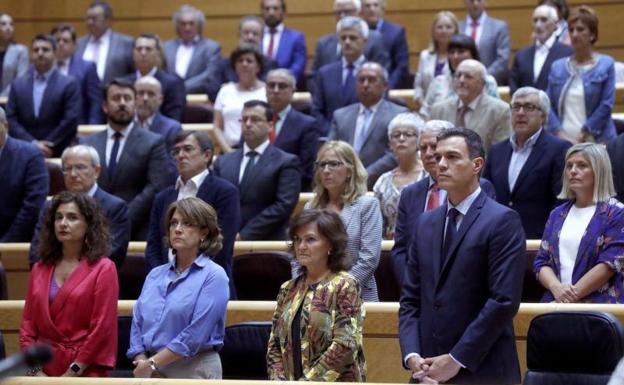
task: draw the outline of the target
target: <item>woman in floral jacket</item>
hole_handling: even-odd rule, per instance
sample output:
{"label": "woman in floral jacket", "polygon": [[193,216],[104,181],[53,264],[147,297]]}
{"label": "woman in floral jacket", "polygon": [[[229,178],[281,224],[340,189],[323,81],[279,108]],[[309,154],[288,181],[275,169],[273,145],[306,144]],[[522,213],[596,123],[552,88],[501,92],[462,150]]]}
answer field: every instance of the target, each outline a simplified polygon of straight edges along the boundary
{"label": "woman in floral jacket", "polygon": [[350,267],[350,259],[346,253],[347,236],[343,223],[338,214],[326,209],[303,210],[293,222],[290,229],[293,250],[297,260],[301,266],[302,274],[283,284],[278,295],[267,356],[269,378],[273,380],[290,380],[366,382],[366,371],[362,345],[362,331],[364,311],[357,281],[346,272]]}

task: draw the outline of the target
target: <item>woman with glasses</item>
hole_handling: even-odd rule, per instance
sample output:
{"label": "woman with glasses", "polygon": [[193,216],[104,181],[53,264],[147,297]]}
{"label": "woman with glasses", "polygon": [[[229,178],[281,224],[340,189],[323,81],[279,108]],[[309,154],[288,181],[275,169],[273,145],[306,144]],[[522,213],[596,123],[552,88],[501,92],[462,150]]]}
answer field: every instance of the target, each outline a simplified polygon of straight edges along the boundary
{"label": "woman with glasses", "polygon": [[534,260],[534,268],[540,282],[547,290],[541,301],[566,303],[581,302],[606,303],[624,303],[624,236],[624,205],[613,198],[615,194],[609,157],[603,145],[591,143],[582,143],[573,146],[566,152],[562,191],[557,198],[569,200],[552,211],[546,225],[540,248]]}
{"label": "woman with glasses", "polygon": [[222,246],[222,237],[217,221],[217,214],[212,207],[199,198],[188,197],[171,204],[165,216],[165,224],[168,229],[167,246],[174,250],[175,256],[171,262],[152,269],[146,279],[141,293],[134,307],[129,349],[126,354],[135,364],[134,377],[148,377],[222,379],[222,370],[218,351],[223,345],[226,309],[229,297],[228,278],[223,268],[212,261],[212,257],[218,253]]}
{"label": "woman with glasses", "polygon": [[[378,199],[366,195],[367,189],[367,174],[365,169],[352,147],[344,141],[329,141],[320,148],[315,165],[314,181],[315,185],[314,191],[315,195],[312,201],[306,204],[305,208],[326,209],[332,210],[339,214],[346,228],[348,239],[347,251],[353,257],[353,265],[349,272],[358,282],[361,287],[361,293],[363,301],[378,301],[377,287],[374,274],[380,259],[383,222]],[[293,261],[293,277],[299,275],[298,263]]]}
{"label": "woman with glasses", "polygon": [[418,144],[419,135],[424,127],[425,123],[417,114],[407,112],[399,114],[392,119],[388,127],[388,132],[390,147],[398,162],[398,167],[381,175],[373,187],[376,196],[380,201],[384,222],[384,238],[389,239],[394,239],[394,231],[399,200],[402,190],[407,186],[421,179],[426,175],[423,171],[423,165],[419,157]]}

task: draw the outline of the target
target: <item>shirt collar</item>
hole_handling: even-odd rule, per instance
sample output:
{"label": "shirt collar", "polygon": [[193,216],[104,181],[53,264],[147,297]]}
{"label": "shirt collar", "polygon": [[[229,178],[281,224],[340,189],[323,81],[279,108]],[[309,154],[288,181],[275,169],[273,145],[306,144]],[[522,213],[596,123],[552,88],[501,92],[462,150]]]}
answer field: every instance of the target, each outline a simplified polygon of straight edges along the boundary
{"label": "shirt collar", "polygon": [[[112,32],[110,28],[105,32],[105,33],[101,35],[99,39],[100,43],[104,40],[107,40],[111,38]],[[89,43],[95,43],[96,39],[93,35],[90,35]]]}
{"label": "shirt collar", "polygon": [[287,115],[290,111],[292,108],[290,104],[288,104],[282,111],[278,113],[279,119],[279,121],[284,121]]}
{"label": "shirt collar", "polygon": [[[468,108],[469,107],[471,111],[475,111],[478,104],[482,96],[482,93],[480,94],[468,104]],[[462,100],[458,97],[459,103],[459,108],[465,107],[464,106],[464,104]]]}
{"label": "shirt collar", "polygon": [[481,187],[478,185],[477,189],[470,194],[462,201],[456,206],[452,205],[447,196],[447,214],[450,209],[453,208],[457,209],[463,216],[465,216],[473,203],[481,192]]}
{"label": "shirt collar", "polygon": [[383,96],[377,103],[372,106],[368,107],[365,107],[361,102],[359,105],[359,114],[363,114],[363,113],[367,108],[371,110],[373,113],[374,114],[377,110],[378,109],[380,104],[383,100]]}
{"label": "shirt collar", "polygon": [[98,186],[97,181],[91,188],[88,192],[87,191],[88,196],[93,197],[96,192],[98,188]]}
{"label": "shirt collar", "polygon": [[51,68],[51,69],[41,75],[37,72],[37,70],[33,68],[34,74],[34,79],[36,80],[40,80],[37,78],[42,77],[43,77],[43,79],[39,81],[47,82],[49,79],[52,73],[55,69],[56,62]]}
{"label": "shirt collar", "polygon": [[136,72],[137,76],[137,80],[138,79],[144,76],[150,76],[155,77],[156,73],[158,69],[157,65],[156,67],[155,65],[146,75],[142,75],[138,69]]}
{"label": "shirt collar", "polygon": [[[133,123],[130,123],[130,124],[120,131],[120,134],[121,132],[123,138],[127,138],[131,131],[133,127]],[[111,128],[110,125],[107,125],[107,138],[112,138],[114,134],[116,131]]]}
{"label": "shirt collar", "polygon": [[537,40],[535,41],[536,49],[539,49],[543,47],[549,50],[551,49],[556,39],[556,34],[554,31],[549,38],[543,43],[539,42],[539,40]]}
{"label": "shirt collar", "polygon": [[135,123],[140,127],[149,129],[150,125],[151,126],[156,114],[155,112],[154,114],[149,117],[142,123],[141,123],[139,118],[138,115],[135,115]]}
{"label": "shirt collar", "polygon": [[384,23],[384,22],[383,18],[380,18],[374,30],[379,31],[380,31]]}
{"label": "shirt collar", "polygon": [[[364,55],[361,55],[353,64],[356,69],[360,67],[366,60]],[[341,59],[342,59],[342,63],[343,69],[346,69],[347,68],[349,64],[344,56],[342,56]]]}
{"label": "shirt collar", "polygon": [[[284,28],[284,24],[282,23],[279,24],[279,25],[275,27],[275,29],[276,33],[280,34],[282,33]],[[270,29],[269,27],[265,25],[264,30],[264,35],[269,35],[270,33]]]}
{"label": "shirt collar", "polygon": [[[479,27],[483,26],[486,18],[487,18],[487,16],[486,11],[483,11],[482,13],[476,21],[477,21]],[[471,16],[469,14],[467,17],[467,24],[470,26],[472,26],[473,20]]]}
{"label": "shirt collar", "polygon": [[[202,253],[192,262],[191,266],[195,265],[199,268],[204,268],[209,262],[209,258],[205,257],[203,253]],[[169,264],[169,270],[175,272],[175,268],[177,259],[177,257],[174,257]]]}
{"label": "shirt collar", "polygon": [[[269,145],[270,143],[269,139],[268,139],[263,142],[263,143],[259,145],[254,149],[253,150],[254,151],[258,153],[258,155],[262,155],[263,153]],[[247,143],[244,143],[243,150],[243,154],[245,155],[252,150],[252,149],[248,147]]]}
{"label": "shirt collar", "polygon": [[189,43],[186,43],[183,39],[179,38],[180,40],[180,45],[187,46],[192,46],[197,44],[200,40],[201,39],[199,34],[197,35],[195,35]]}
{"label": "shirt collar", "polygon": [[178,190],[187,184],[191,181],[195,184],[196,188],[200,188],[198,187],[203,183],[205,179],[209,174],[209,170],[205,168],[205,170],[197,174],[191,178],[190,179],[190,180],[186,182],[186,184],[182,181],[181,176],[178,176],[177,181],[176,179],[175,189]]}
{"label": "shirt collar", "polygon": [[520,150],[530,149],[533,148],[538,138],[542,131],[542,128],[541,128],[530,137],[527,140],[524,144],[524,146],[520,147],[517,143],[516,135],[514,132],[510,137],[510,141],[513,151],[516,152]]}

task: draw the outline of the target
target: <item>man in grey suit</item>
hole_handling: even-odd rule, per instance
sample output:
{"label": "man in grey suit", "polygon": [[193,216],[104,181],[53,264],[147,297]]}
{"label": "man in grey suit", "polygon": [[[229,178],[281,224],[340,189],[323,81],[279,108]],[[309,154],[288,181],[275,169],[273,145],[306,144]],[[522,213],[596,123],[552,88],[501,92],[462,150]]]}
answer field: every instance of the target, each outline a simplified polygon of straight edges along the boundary
{"label": "man in grey suit", "polygon": [[468,14],[466,20],[460,22],[459,26],[460,32],[472,37],[476,44],[478,49],[481,62],[487,67],[488,73],[495,77],[499,85],[506,85],[508,76],[508,63],[511,47],[510,39],[507,22],[488,16],[485,10],[486,0],[464,0],[466,8]]}
{"label": "man in grey suit", "polygon": [[511,134],[511,115],[509,105],[501,100],[489,96],[484,92],[486,71],[485,66],[477,60],[467,59],[460,63],[454,75],[454,87],[456,95],[433,105],[430,115],[430,119],[448,120],[459,127],[466,127],[478,133],[482,139],[485,150],[488,151],[492,144],[507,139]]}
{"label": "man in grey suit", "polygon": [[86,23],[89,34],[78,39],[76,53],[77,56],[85,60],[94,62],[96,64],[98,76],[104,85],[111,80],[124,75],[133,71],[134,69],[132,54],[133,50],[133,40],[130,36],[112,31],[111,27],[113,16],[112,7],[107,3],[103,1],[94,1],[90,5],[87,11]]}
{"label": "man in grey suit", "polygon": [[146,130],[139,129],[133,122],[135,111],[135,91],[132,84],[122,79],[110,81],[105,90],[103,108],[108,120],[106,130],[82,139],[81,143],[90,145],[96,149],[102,162],[100,175],[97,180],[98,186],[109,193],[118,196],[127,202],[132,231],[130,240],[141,241],[146,240],[151,207],[155,194],[174,182],[174,176],[170,172],[163,137]]}
{"label": "man in grey suit", "polygon": [[380,175],[396,167],[397,163],[388,146],[388,124],[397,114],[408,111],[407,108],[395,104],[384,99],[385,94],[388,88],[388,73],[379,63],[367,62],[359,68],[356,78],[356,92],[359,102],[339,109],[334,112],[330,132],[330,138],[334,140],[342,140],[351,143],[368,172],[368,184],[370,189]]}
{"label": "man in grey suit", "polygon": [[2,69],[0,79],[0,96],[8,96],[10,91],[10,86],[13,81],[27,72],[29,65],[29,55],[28,48],[21,44],[17,44],[14,39],[14,29],[13,20],[11,16],[5,13],[0,13],[0,50],[4,56],[1,65]]}
{"label": "man in grey suit", "polygon": [[182,5],[174,15],[173,22],[178,38],[164,42],[164,48],[167,72],[177,75],[183,79],[187,94],[205,92],[205,84],[218,75],[221,48],[218,42],[201,36],[205,21],[205,17],[202,11],[189,5]]}

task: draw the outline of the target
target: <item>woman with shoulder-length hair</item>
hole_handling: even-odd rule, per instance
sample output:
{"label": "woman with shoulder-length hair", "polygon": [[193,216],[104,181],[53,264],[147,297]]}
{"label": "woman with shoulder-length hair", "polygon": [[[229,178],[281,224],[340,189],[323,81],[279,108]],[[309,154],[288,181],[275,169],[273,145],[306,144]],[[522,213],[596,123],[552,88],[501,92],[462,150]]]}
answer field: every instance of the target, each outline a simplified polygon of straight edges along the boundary
{"label": "woman with shoulder-length hair", "polygon": [[20,347],[24,349],[36,343],[47,343],[53,348],[53,361],[41,368],[32,369],[28,374],[34,376],[83,376],[87,377],[106,376],[115,366],[117,350],[117,319],[118,281],[115,264],[105,256],[110,253],[111,238],[106,219],[97,202],[85,194],[65,191],[54,197],[44,217],[38,252],[40,259],[32,268],[20,330]]}
{"label": "woman with shoulder-length hair", "polygon": [[295,278],[283,284],[278,295],[276,309],[273,316],[272,327],[267,356],[269,378],[273,380],[292,380],[346,382],[364,382],[367,377],[362,345],[362,332],[364,311],[357,281],[347,273],[352,264],[347,249],[348,238],[342,219],[335,211],[326,209],[307,209],[293,219],[290,228],[291,249],[300,266],[300,274]]}
{"label": "woman with shoulder-length hair", "polygon": [[538,278],[547,291],[541,301],[546,302],[553,301],[567,303],[577,302],[618,303],[624,302],[624,206],[618,201],[612,198],[615,194],[610,161],[604,146],[591,143],[582,143],[573,146],[567,151],[566,156],[562,191],[558,198],[569,200],[552,211],[546,225],[540,248],[535,258],[534,267]]}

